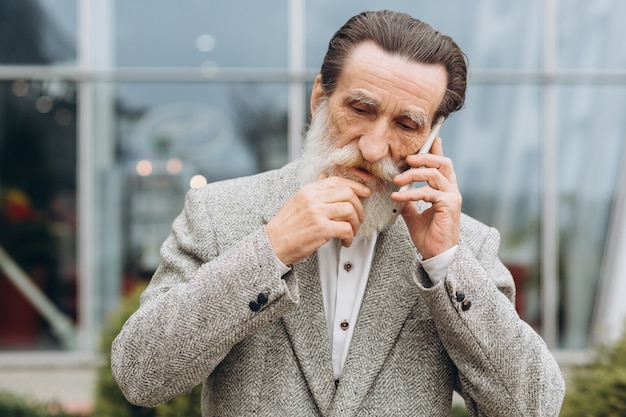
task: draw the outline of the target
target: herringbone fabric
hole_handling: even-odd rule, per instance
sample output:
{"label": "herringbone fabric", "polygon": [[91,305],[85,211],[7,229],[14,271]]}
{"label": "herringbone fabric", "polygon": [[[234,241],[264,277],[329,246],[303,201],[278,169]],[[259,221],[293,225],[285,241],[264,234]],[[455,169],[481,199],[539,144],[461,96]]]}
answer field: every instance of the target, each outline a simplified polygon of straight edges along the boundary
{"label": "herringbone fabric", "polygon": [[[142,297],[140,309],[130,318],[113,344],[112,371],[129,401],[151,407],[203,383],[203,416],[449,416],[453,389],[462,393],[473,416],[557,416],[565,387],[558,366],[540,337],[518,317],[513,307],[514,287],[511,276],[497,257],[499,238],[497,232],[463,215],[461,242],[444,280],[433,287],[420,264],[421,257],[414,248],[402,219],[379,236],[371,271],[349,353],[340,382],[335,385],[315,254],[294,265],[291,272],[282,277],[263,226],[298,188],[299,160],[277,171],[214,184],[189,192],[184,210],[174,223],[172,233],[161,248],[162,262]],[[248,305],[261,292],[269,293],[269,302],[256,313]],[[456,294],[461,291],[472,305],[465,309]]]}

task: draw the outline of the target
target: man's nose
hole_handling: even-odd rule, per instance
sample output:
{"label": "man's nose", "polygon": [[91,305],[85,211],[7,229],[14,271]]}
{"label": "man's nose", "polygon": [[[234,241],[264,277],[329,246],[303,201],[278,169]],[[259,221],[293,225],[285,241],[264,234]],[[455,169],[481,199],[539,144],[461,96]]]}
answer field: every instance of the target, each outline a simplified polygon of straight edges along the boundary
{"label": "man's nose", "polygon": [[359,149],[364,159],[370,162],[376,162],[388,156],[389,156],[390,131],[385,121],[383,119],[369,125],[369,129],[363,133],[358,142]]}

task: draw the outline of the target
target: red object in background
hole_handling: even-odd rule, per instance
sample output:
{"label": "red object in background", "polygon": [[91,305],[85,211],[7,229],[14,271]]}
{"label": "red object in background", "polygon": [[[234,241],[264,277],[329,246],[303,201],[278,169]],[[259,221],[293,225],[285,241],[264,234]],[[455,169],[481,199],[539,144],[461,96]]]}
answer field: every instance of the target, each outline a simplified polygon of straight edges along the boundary
{"label": "red object in background", "polygon": [[507,264],[506,266],[512,274],[515,284],[516,289],[515,306],[516,310],[521,317],[524,317],[526,312],[526,295],[524,291],[525,284],[527,279],[527,269],[525,266],[517,264]]}
{"label": "red object in background", "polygon": [[15,223],[32,220],[36,217],[36,213],[32,206],[28,197],[26,194],[19,190],[12,189],[7,192],[5,204],[6,204],[6,216],[9,221]]}
{"label": "red object in background", "polygon": [[36,342],[37,337],[38,313],[28,301],[15,287],[6,277],[0,274],[0,347],[4,347],[8,348],[32,345]]}

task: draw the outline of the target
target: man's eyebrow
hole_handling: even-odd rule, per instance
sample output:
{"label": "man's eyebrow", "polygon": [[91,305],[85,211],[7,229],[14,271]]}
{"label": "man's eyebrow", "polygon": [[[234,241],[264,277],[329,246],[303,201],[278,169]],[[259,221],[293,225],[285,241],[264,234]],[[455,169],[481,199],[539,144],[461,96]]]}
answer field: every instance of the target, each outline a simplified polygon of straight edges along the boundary
{"label": "man's eyebrow", "polygon": [[427,113],[407,111],[402,112],[402,116],[406,117],[413,121],[415,124],[421,128],[426,128],[424,127],[430,126],[431,117]]}
{"label": "man's eyebrow", "polygon": [[345,102],[350,103],[358,103],[370,106],[376,107],[380,105],[379,101],[364,94],[360,92],[356,91],[349,91],[345,99]]}
{"label": "man's eyebrow", "polygon": [[[373,107],[379,107],[381,102],[357,90],[348,91],[344,101],[346,103],[357,103]],[[413,121],[421,130],[431,125],[431,118],[428,114],[424,112],[406,110],[402,112],[402,116],[406,117]]]}

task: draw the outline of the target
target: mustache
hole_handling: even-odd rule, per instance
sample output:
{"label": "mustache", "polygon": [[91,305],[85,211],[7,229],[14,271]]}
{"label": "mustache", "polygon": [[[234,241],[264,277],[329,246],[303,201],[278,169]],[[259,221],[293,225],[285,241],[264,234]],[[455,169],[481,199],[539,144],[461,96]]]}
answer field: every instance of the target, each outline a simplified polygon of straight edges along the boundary
{"label": "mustache", "polygon": [[385,182],[392,182],[394,177],[402,172],[400,168],[389,158],[387,158],[373,162],[364,159],[360,151],[355,147],[349,145],[342,148],[334,150],[330,155],[329,162],[333,165],[338,165],[347,168],[356,168],[364,170],[372,174]]}

